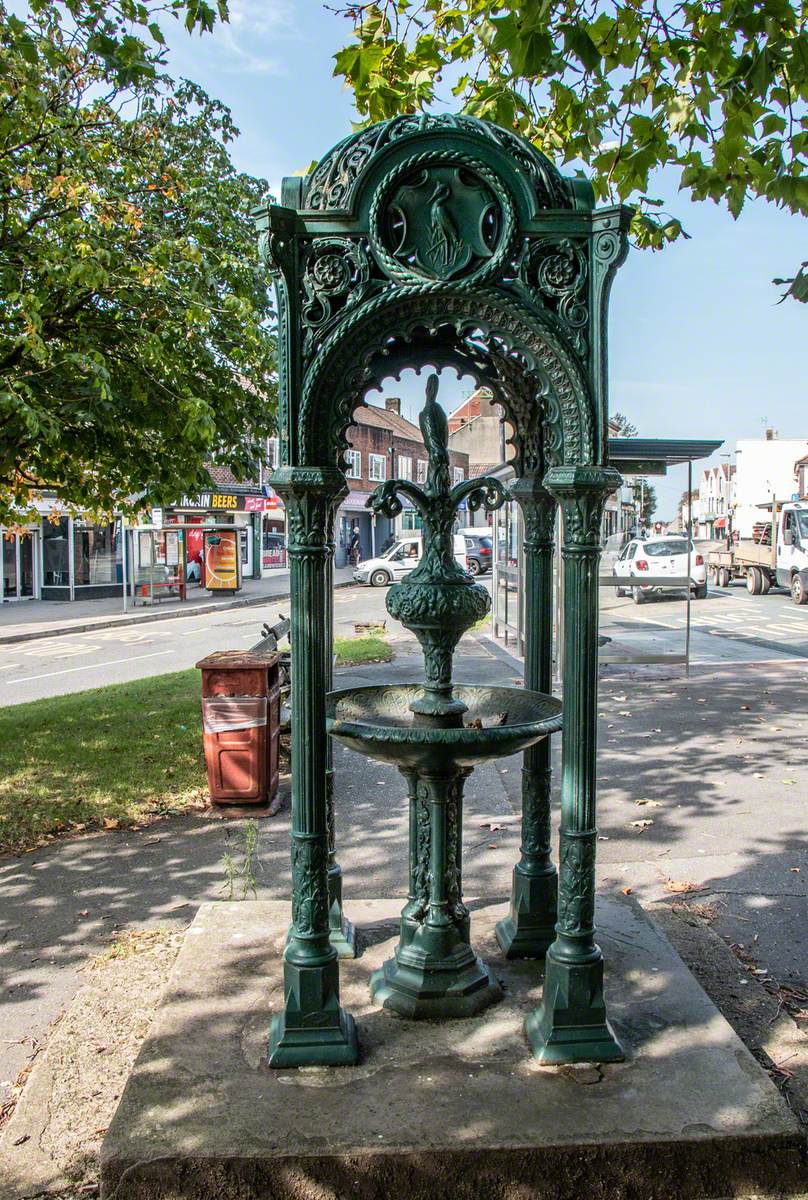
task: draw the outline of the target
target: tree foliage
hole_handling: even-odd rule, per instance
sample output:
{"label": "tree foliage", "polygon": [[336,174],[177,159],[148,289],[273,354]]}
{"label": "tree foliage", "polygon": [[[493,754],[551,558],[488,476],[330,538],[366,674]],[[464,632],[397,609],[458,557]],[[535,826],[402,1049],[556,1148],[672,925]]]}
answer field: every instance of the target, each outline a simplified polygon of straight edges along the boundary
{"label": "tree foliage", "polygon": [[[684,235],[681,219],[663,212],[661,199],[652,195],[654,171],[665,166],[676,171],[680,189],[694,199],[723,203],[737,219],[748,198],[758,196],[795,213],[808,213],[808,177],[805,172],[808,143],[808,39],[804,3],[768,0],[534,0],[380,0],[376,3],[340,5],[354,27],[350,43],[336,55],[336,69],[353,89],[359,114],[372,121],[425,108],[441,97],[441,83],[447,81],[466,112],[520,131],[552,158],[585,165],[600,201],[630,201],[637,206],[632,230],[638,244],[657,248]],[[790,294],[805,300],[808,286],[804,265],[791,282]]]}
{"label": "tree foliage", "polygon": [[637,511],[639,515],[641,524],[646,526],[650,524],[651,519],[657,508],[657,498],[656,491],[653,485],[648,483],[646,477],[637,477],[633,483],[633,496]]}
{"label": "tree foliage", "polygon": [[610,423],[615,425],[619,431],[619,436],[626,438],[633,438],[638,436],[638,429],[625,415],[619,412],[616,412],[610,415]]}
{"label": "tree foliage", "polygon": [[26,18],[13,15],[0,0],[0,523],[26,503],[33,487],[57,488],[63,500],[91,510],[106,510],[145,490],[156,505],[210,483],[203,462],[213,459],[244,475],[258,456],[258,439],[270,429],[273,335],[268,323],[268,283],[257,257],[250,209],[267,194],[264,182],[236,173],[227,148],[236,133],[228,110],[190,82],[173,83],[164,73],[163,36],[155,17],[167,12],[184,17],[189,27],[209,28],[216,14],[207,4],[100,3],[95,0],[31,0]]}

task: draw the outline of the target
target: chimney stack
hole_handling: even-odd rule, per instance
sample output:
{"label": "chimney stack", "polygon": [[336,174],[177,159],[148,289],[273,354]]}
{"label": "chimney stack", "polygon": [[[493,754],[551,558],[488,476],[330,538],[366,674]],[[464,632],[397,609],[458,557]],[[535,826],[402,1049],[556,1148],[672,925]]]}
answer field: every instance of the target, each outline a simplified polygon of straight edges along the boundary
{"label": "chimney stack", "polygon": [[399,416],[401,415],[401,399],[398,397],[385,397],[385,408],[388,412],[392,412]]}
{"label": "chimney stack", "polygon": [[778,431],[773,428],[766,428],[765,433],[765,441],[771,441],[776,440],[778,436]]}

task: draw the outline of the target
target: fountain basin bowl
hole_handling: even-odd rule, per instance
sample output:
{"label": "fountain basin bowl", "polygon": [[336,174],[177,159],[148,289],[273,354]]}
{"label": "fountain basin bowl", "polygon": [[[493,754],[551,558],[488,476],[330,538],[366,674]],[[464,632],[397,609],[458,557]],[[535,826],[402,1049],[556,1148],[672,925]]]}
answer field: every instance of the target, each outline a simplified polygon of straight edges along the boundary
{"label": "fountain basin bowl", "polygon": [[416,767],[426,771],[470,767],[492,758],[510,755],[526,749],[561,728],[562,703],[550,695],[514,687],[487,687],[456,684],[453,695],[467,706],[460,725],[446,727],[410,711],[410,703],[422,694],[423,688],[417,685],[372,686],[333,691],[326,698],[327,731],[343,744],[372,758],[402,767]]}

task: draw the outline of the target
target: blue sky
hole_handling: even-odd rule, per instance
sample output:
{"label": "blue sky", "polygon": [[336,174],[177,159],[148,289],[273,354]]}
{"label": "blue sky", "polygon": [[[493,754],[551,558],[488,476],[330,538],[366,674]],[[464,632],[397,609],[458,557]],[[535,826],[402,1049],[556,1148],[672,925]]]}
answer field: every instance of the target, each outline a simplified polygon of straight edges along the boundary
{"label": "blue sky", "polygon": [[[610,322],[610,397],[612,410],[626,413],[644,436],[724,438],[724,451],[733,449],[737,438],[761,436],[766,424],[776,427],[782,437],[808,437],[808,308],[790,301],[780,305],[771,278],[789,274],[808,254],[805,222],[759,202],[747,207],[738,222],[711,204],[695,204],[676,193],[675,180],[664,178],[658,191],[667,197],[668,210],[681,218],[692,237],[658,253],[632,251],[614,281]],[[168,30],[172,72],[192,78],[230,106],[242,134],[232,153],[238,167],[268,179],[276,190],[282,177],[304,170],[347,133],[356,117],[350,95],[332,75],[332,54],[345,42],[349,27],[315,0],[237,0],[231,3],[231,23],[202,38]],[[660,516],[670,516],[686,481],[683,467],[656,481]],[[411,379],[389,390],[404,397],[405,414],[412,417],[424,382]],[[444,374],[443,403],[461,395],[464,385]]]}

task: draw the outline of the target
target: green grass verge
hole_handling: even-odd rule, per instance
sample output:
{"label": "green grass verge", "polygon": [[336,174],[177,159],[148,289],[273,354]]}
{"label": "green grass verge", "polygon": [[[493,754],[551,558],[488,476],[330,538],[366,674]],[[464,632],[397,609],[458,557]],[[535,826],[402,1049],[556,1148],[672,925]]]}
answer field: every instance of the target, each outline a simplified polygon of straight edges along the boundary
{"label": "green grass verge", "polygon": [[352,638],[334,638],[334,647],[337,666],[357,665],[376,662],[390,662],[393,657],[392,649],[384,637],[373,635],[366,635]]}
{"label": "green grass verge", "polygon": [[[0,709],[0,853],[21,853],[62,835],[93,829],[135,825],[206,804],[208,793],[201,732],[199,671],[185,671]],[[382,637],[335,638],[337,666],[390,661],[394,653]]]}
{"label": "green grass verge", "polygon": [[185,671],[0,709],[0,851],[22,852],[61,834],[106,826],[131,825],[204,803],[208,793],[202,745],[199,671]]}

